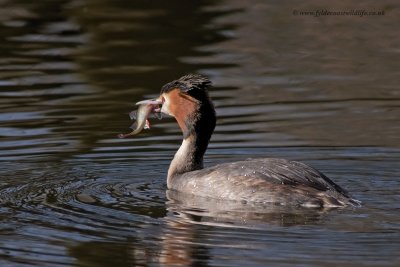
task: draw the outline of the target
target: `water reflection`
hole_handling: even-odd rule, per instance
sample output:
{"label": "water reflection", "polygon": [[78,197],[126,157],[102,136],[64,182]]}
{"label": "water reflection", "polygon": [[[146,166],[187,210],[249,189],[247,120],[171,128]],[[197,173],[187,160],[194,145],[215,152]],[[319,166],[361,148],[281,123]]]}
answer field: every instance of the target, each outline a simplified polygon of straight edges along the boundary
{"label": "water reflection", "polygon": [[197,220],[196,216],[189,216],[186,218],[182,218],[178,220],[168,220],[167,224],[161,239],[161,249],[159,257],[159,263],[163,266],[210,266],[208,262],[211,258],[209,254],[209,250],[205,244],[203,243],[206,242],[206,237],[199,227],[195,224],[191,223]]}
{"label": "water reflection", "polygon": [[[237,250],[243,249],[248,251],[249,247],[248,243],[241,243],[240,240],[245,238],[241,235],[245,233],[255,239],[257,235],[263,235],[267,232],[271,232],[271,227],[276,226],[284,227],[297,226],[306,226],[322,224],[328,215],[335,210],[338,211],[341,209],[296,209],[271,205],[253,205],[249,203],[222,201],[216,201],[212,199],[200,198],[191,196],[168,190],[167,192],[168,202],[167,204],[168,214],[165,219],[166,223],[161,239],[161,250],[159,258],[160,263],[164,266],[209,266],[212,259],[211,252],[214,246],[221,248],[229,248]],[[235,236],[232,240],[222,240],[217,237],[227,232]]]}
{"label": "water reflection", "polygon": [[270,225],[290,226],[301,225],[318,224],[322,219],[324,215],[335,210],[341,209],[318,209],[286,207],[270,204],[264,205],[260,204],[218,200],[196,197],[175,191],[167,190],[167,197],[169,201],[167,205],[168,211],[187,222],[198,223],[206,225],[217,225],[227,227],[245,227],[256,228],[261,226]]}
{"label": "water reflection", "polygon": [[79,245],[70,247],[69,250],[69,255],[76,259],[75,265],[80,266],[100,266],[108,267],[112,265],[121,266],[149,266],[147,263],[149,255],[147,255],[146,248],[142,242],[142,244],[133,238],[129,238],[124,242],[119,243],[114,242],[92,241],[80,243]]}

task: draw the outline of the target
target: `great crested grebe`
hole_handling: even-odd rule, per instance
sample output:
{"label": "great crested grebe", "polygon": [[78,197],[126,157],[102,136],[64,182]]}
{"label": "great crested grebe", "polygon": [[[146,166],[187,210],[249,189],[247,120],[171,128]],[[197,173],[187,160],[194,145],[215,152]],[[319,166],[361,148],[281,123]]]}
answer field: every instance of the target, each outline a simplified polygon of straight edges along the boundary
{"label": "great crested grebe", "polygon": [[216,116],[213,104],[207,91],[211,84],[210,80],[205,76],[194,74],[190,74],[166,84],[162,87],[160,96],[155,100],[144,100],[138,104],[161,105],[161,109],[153,109],[153,111],[165,113],[174,117],[183,133],[183,142],[173,158],[168,171],[167,182],[168,189],[197,196],[210,198],[258,203],[310,207],[324,207],[359,206],[360,202],[351,198],[347,192],[320,172],[302,163],[279,158],[262,158],[222,164],[203,169],[203,157],[216,124]]}

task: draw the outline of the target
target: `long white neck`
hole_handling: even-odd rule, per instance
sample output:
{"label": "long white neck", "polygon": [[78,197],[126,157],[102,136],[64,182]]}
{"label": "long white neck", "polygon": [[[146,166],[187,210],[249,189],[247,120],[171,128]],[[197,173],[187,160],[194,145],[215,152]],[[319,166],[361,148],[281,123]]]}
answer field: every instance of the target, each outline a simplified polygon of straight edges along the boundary
{"label": "long white neck", "polygon": [[167,184],[170,184],[171,179],[175,176],[188,172],[201,169],[203,168],[203,157],[205,149],[197,148],[198,142],[196,142],[197,136],[193,134],[184,139],[180,147],[176,153],[170,165],[168,172]]}

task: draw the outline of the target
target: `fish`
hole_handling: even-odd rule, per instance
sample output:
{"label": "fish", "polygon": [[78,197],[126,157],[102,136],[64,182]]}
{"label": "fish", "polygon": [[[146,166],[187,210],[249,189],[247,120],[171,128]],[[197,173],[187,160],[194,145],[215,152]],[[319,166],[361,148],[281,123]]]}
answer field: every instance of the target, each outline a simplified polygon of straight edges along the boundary
{"label": "fish", "polygon": [[146,101],[141,101],[135,104],[139,106],[139,107],[137,111],[132,111],[129,115],[132,121],[133,119],[137,120],[135,122],[130,128],[134,129],[133,130],[132,132],[124,134],[123,133],[119,134],[118,135],[119,138],[125,138],[131,136],[133,136],[138,134],[144,129],[148,129],[150,128],[150,124],[148,120],[148,117],[152,114],[153,114],[160,119],[161,118],[160,107],[160,102],[156,100],[144,100]]}

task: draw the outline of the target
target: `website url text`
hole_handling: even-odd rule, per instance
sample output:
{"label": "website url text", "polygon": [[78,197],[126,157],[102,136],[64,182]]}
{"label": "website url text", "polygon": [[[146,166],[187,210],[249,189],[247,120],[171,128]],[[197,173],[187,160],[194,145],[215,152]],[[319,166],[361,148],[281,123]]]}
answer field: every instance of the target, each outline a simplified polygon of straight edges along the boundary
{"label": "website url text", "polygon": [[308,11],[294,9],[293,11],[293,15],[298,16],[311,16],[315,17],[328,16],[356,16],[360,17],[369,16],[382,16],[386,15],[384,10],[375,11],[377,10],[372,11],[362,10],[358,10],[338,11],[332,11],[324,9],[320,10]]}

